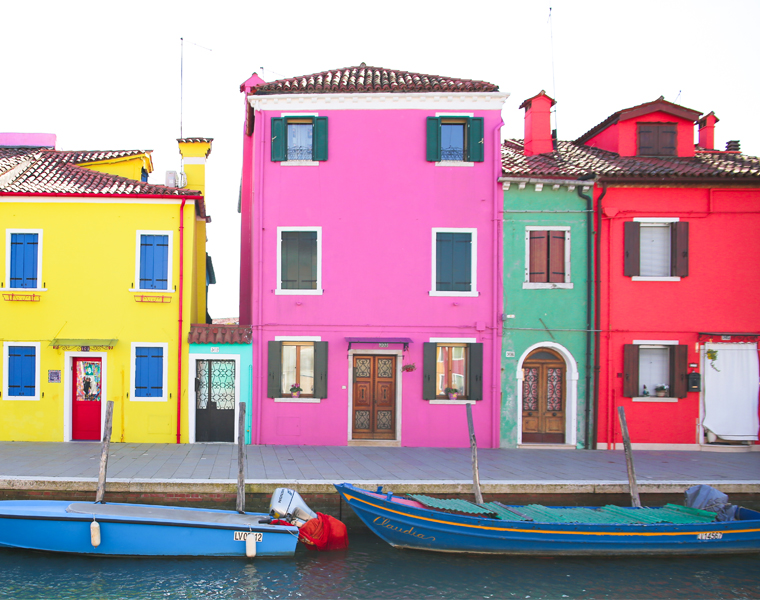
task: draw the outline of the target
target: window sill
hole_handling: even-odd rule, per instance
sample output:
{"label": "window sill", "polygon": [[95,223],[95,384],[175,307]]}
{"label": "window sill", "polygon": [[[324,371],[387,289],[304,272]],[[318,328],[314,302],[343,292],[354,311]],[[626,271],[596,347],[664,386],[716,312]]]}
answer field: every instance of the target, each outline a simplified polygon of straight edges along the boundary
{"label": "window sill", "polygon": [[48,288],[0,288],[0,292],[9,292],[22,294],[27,293],[31,293],[44,292],[48,291]]}
{"label": "window sill", "polygon": [[429,296],[450,297],[475,297],[479,296],[479,292],[476,291],[472,292],[448,291],[429,291]]}
{"label": "window sill", "polygon": [[459,399],[455,400],[447,399],[436,399],[434,400],[428,400],[429,404],[434,405],[458,405],[475,404],[476,402],[475,400]]}
{"label": "window sill", "polygon": [[162,289],[135,289],[131,288],[127,290],[132,293],[153,294],[170,294],[177,293],[172,289],[160,290]]}
{"label": "window sill", "polygon": [[275,289],[275,295],[323,295],[323,290],[321,289],[313,290],[301,289]]}
{"label": "window sill", "polygon": [[303,160],[291,160],[289,161],[281,161],[280,164],[282,166],[319,166],[320,161]]}
{"label": "window sill", "polygon": [[305,397],[300,397],[296,398],[290,397],[284,398],[274,398],[274,402],[279,403],[315,403],[317,404],[321,402],[321,398]]}
{"label": "window sill", "polygon": [[525,289],[573,289],[573,283],[554,283],[524,282],[522,287]]}
{"label": "window sill", "polygon": [[16,397],[10,396],[2,399],[4,400],[2,401],[38,401],[40,400],[39,396],[31,397]]}
{"label": "window sill", "polygon": [[678,398],[672,397],[643,396],[641,397],[633,397],[632,400],[634,402],[645,402],[668,403],[673,403],[678,402]]}
{"label": "window sill", "polygon": [[129,400],[133,402],[166,402],[168,398],[164,397],[153,398],[147,397],[130,397]]}
{"label": "window sill", "polygon": [[671,282],[680,281],[682,277],[654,277],[636,276],[631,277],[632,281],[650,281]]}
{"label": "window sill", "polygon": [[435,167],[470,167],[474,166],[474,162],[462,161],[440,161],[435,163]]}

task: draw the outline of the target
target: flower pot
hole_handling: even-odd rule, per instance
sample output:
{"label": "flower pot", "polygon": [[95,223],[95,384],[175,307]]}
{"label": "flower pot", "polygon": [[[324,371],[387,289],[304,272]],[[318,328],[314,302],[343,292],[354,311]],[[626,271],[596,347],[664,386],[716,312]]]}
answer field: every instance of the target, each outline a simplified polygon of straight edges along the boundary
{"label": "flower pot", "polygon": [[295,391],[297,392],[292,392],[292,397],[298,398],[299,396],[300,398],[300,391]]}
{"label": "flower pot", "polygon": [[456,400],[458,395],[457,393],[449,393],[448,396],[449,399],[452,400]]}
{"label": "flower pot", "polygon": [[656,392],[656,396],[659,397],[666,397],[667,393],[667,391],[665,390],[657,390]]}

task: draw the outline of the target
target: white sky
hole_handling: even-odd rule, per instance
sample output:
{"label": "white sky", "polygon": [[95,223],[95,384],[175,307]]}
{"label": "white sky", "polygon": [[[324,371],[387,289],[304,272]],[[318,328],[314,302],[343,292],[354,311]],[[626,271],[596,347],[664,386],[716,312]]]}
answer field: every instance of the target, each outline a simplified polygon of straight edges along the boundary
{"label": "white sky", "polygon": [[[290,0],[286,2],[166,1],[141,2],[11,1],[3,6],[0,40],[0,131],[56,133],[59,149],[152,149],[155,169],[150,182],[162,184],[166,170],[179,170],[180,159],[175,139],[180,137],[180,38],[184,37],[184,135],[215,138],[207,167],[207,208],[212,220],[207,232],[218,283],[210,288],[210,313],[214,318],[238,315],[239,243],[240,222],[236,210],[241,169],[243,100],[238,87],[254,70],[267,81],[365,63],[371,66],[490,81],[511,94],[504,108],[504,137],[523,137],[522,101],[543,89],[556,98],[559,139],[574,139],[615,111],[660,97],[706,113],[713,110],[720,119],[716,129],[716,148],[723,149],[727,140],[739,139],[744,153],[760,155],[760,121],[753,113],[760,89],[757,65],[760,4],[757,0],[689,1],[675,0],[471,0],[463,4],[394,0],[377,3]],[[554,69],[548,15],[552,7]]]}

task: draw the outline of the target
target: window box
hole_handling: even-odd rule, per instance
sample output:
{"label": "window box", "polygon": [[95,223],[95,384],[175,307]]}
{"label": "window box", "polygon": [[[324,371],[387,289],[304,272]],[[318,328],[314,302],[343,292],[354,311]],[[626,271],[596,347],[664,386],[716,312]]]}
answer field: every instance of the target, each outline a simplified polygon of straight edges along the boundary
{"label": "window box", "polygon": [[482,117],[448,115],[448,116],[427,117],[427,133],[426,156],[427,161],[446,165],[467,166],[471,163],[484,161],[484,121]]}
{"label": "window box", "polygon": [[[687,345],[680,345],[675,342],[648,341],[644,343],[624,344],[624,371],[623,396],[633,398],[639,401],[667,401],[671,398],[687,398]],[[666,396],[657,396],[655,388],[663,383],[668,386],[668,392]]]}
{"label": "window box", "polygon": [[570,227],[526,227],[525,240],[525,280],[523,284],[523,289],[572,289],[570,262]]}
{"label": "window box", "polygon": [[[483,344],[461,341],[433,341],[423,344],[423,399],[435,401],[445,400],[451,402],[483,400]],[[457,389],[456,398],[450,398],[447,389]]]}
{"label": "window box", "polygon": [[272,117],[271,122],[271,162],[293,162],[310,164],[313,162],[326,161],[328,157],[328,124],[327,117],[321,117],[310,115],[295,115],[284,117]]}
{"label": "window box", "polygon": [[689,223],[675,219],[656,219],[642,218],[624,223],[624,275],[630,277],[635,281],[678,281],[689,274]]}
{"label": "window box", "polygon": [[[291,340],[285,341],[278,340],[268,342],[268,368],[267,397],[285,401],[299,401],[312,402],[316,399],[327,398],[327,376],[328,342]],[[298,397],[290,393],[292,384],[298,384],[302,390]]]}

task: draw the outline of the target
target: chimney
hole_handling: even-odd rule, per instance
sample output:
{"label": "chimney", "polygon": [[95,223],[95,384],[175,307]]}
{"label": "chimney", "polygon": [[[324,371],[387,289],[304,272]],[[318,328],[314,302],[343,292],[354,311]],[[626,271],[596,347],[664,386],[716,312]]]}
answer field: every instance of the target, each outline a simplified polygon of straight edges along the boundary
{"label": "chimney", "polygon": [[538,95],[526,100],[520,105],[520,109],[525,108],[525,123],[524,152],[526,156],[530,156],[553,152],[553,143],[550,116],[551,107],[557,103],[542,90]]}
{"label": "chimney", "polygon": [[726,151],[729,152],[739,152],[741,151],[740,146],[740,141],[738,140],[731,140],[726,143]]}
{"label": "chimney", "polygon": [[193,190],[199,190],[205,198],[205,167],[206,159],[211,151],[211,144],[214,138],[183,138],[177,140],[179,144],[179,150],[182,157],[183,171],[187,179],[186,183],[183,187]]}
{"label": "chimney", "polygon": [[710,113],[700,118],[698,122],[699,126],[699,147],[704,150],[715,150],[714,135],[715,125],[719,120],[712,111]]}

